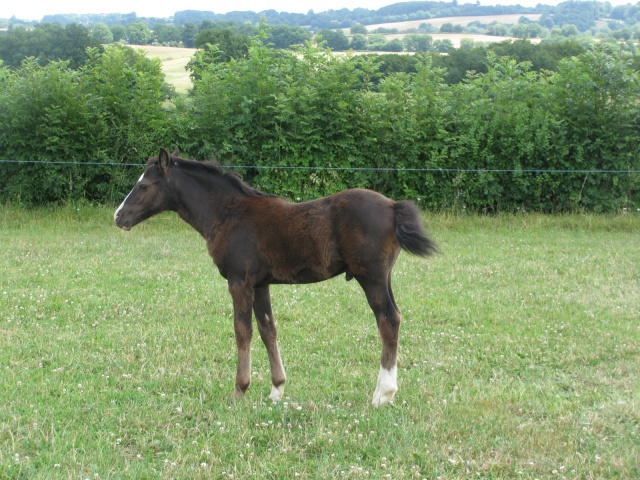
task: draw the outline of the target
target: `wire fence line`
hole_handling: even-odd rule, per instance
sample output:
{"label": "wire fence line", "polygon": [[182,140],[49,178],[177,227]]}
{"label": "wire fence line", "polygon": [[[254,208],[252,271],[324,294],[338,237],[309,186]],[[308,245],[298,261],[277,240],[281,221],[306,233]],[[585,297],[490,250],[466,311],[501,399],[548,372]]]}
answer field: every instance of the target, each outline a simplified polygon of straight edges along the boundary
{"label": "wire fence line", "polygon": [[[604,169],[600,170],[586,169],[484,169],[478,168],[474,169],[460,168],[416,168],[394,167],[342,167],[320,166],[254,165],[223,165],[227,169],[257,169],[286,170],[331,171],[377,171],[451,173],[538,173],[561,174],[640,174],[640,170],[610,170]],[[145,167],[146,163],[73,162],[67,161],[10,160],[0,159],[0,163],[11,164],[69,165],[80,166],[101,166],[124,167]]]}

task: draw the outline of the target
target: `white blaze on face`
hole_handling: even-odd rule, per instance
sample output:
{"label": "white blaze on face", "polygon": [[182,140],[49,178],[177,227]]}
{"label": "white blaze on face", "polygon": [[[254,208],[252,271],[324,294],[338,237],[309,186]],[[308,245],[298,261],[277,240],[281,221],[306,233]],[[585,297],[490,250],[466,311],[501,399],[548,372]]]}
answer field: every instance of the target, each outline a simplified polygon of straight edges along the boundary
{"label": "white blaze on face", "polygon": [[372,404],[377,407],[389,403],[394,397],[398,389],[397,382],[397,365],[388,370],[381,366],[377,382],[377,386],[373,398]]}
{"label": "white blaze on face", "polygon": [[[134,187],[117,209],[114,214],[114,222],[116,221],[119,213],[122,209],[127,200],[135,188],[135,185]],[[140,177],[136,184],[136,185],[142,181],[144,177],[144,172]]]}

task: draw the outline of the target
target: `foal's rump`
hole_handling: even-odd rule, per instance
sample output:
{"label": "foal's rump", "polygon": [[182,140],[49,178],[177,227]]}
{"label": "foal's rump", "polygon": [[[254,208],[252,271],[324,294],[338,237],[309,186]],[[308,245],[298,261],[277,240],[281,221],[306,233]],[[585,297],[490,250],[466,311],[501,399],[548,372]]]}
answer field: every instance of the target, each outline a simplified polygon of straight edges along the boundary
{"label": "foal's rump", "polygon": [[330,202],[335,227],[334,236],[340,252],[348,267],[348,274],[358,275],[381,274],[386,278],[386,274],[393,264],[401,248],[413,254],[425,256],[435,252],[436,246],[427,236],[423,229],[419,211],[415,204],[409,201],[396,202],[374,191],[363,189],[351,189],[325,198]]}

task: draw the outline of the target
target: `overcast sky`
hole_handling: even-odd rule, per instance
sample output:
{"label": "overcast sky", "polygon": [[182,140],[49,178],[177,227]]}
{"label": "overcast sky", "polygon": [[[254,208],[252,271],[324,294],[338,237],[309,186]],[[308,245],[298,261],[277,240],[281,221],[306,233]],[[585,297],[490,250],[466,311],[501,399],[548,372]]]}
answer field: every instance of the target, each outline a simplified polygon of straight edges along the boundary
{"label": "overcast sky", "polygon": [[[133,12],[142,17],[168,17],[181,10],[203,10],[218,13],[248,10],[257,12],[270,9],[281,11],[307,13],[311,8],[316,12],[346,8],[350,10],[357,8],[366,8],[374,10],[387,5],[398,3],[403,0],[309,0],[302,2],[298,0],[234,0],[230,1],[210,0],[181,0],[174,2],[151,0],[0,0],[0,18],[10,18],[15,15],[18,19],[29,20],[41,20],[44,15],[74,13],[129,13]],[[481,5],[501,4],[506,5],[520,4],[524,6],[534,6],[538,3],[555,5],[562,0],[480,0]],[[612,5],[635,3],[635,0],[611,0]],[[475,4],[475,0],[460,0],[460,4],[471,1]]]}

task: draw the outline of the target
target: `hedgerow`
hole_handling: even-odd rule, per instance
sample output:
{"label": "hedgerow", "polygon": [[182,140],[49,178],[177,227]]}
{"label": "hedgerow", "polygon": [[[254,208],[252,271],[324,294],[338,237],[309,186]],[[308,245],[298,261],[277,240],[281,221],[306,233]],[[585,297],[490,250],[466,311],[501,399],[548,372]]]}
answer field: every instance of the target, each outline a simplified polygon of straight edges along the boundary
{"label": "hedgerow", "polygon": [[[488,54],[486,73],[469,75],[465,81],[452,85],[445,83],[446,70],[434,66],[431,56],[418,57],[415,73],[392,73],[379,78],[381,65],[370,58],[334,54],[310,43],[292,52],[269,49],[256,36],[242,60],[192,62],[192,92],[166,108],[161,65],[121,46],[90,52],[90,62],[75,71],[62,61],[41,66],[28,58],[17,71],[0,73],[0,156],[5,159],[37,161],[29,164],[0,163],[0,200],[38,204],[80,199],[113,203],[134,183],[146,159],[162,147],[179,147],[186,156],[232,165],[254,186],[295,199],[308,199],[352,187],[370,187],[394,198],[410,198],[429,209],[467,209],[471,211],[613,211],[640,207],[640,134],[638,122],[639,74],[628,65],[624,53],[597,47],[560,62],[556,72],[532,71],[528,63]],[[48,164],[54,161],[78,162],[74,165]],[[129,163],[140,164],[141,168],[116,166]]]}

